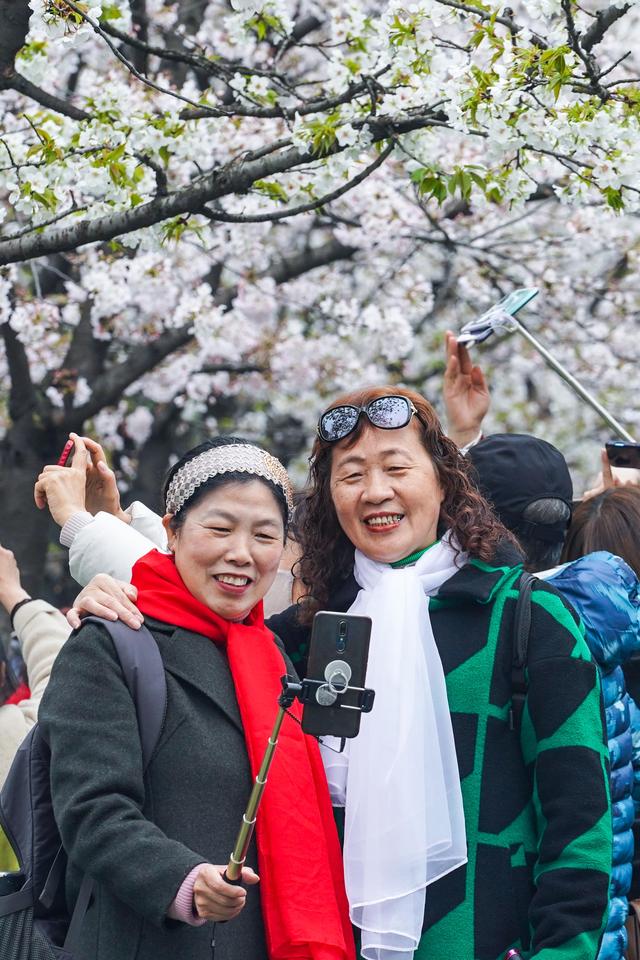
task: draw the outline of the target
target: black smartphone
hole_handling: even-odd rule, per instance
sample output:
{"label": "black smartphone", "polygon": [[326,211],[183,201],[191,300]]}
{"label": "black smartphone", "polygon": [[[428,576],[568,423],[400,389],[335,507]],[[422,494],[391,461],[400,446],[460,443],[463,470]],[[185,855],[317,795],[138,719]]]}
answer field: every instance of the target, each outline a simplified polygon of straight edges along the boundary
{"label": "black smartphone", "polygon": [[608,458],[612,466],[619,467],[640,469],[640,444],[627,442],[620,440],[613,440],[606,443],[605,447]]}
{"label": "black smartphone", "polygon": [[306,733],[316,736],[335,736],[341,738],[353,738],[359,733],[361,712],[357,707],[361,689],[365,687],[366,673],[372,621],[369,617],[320,610],[314,617],[310,646],[306,679],[320,682],[312,699],[303,704],[302,728]]}

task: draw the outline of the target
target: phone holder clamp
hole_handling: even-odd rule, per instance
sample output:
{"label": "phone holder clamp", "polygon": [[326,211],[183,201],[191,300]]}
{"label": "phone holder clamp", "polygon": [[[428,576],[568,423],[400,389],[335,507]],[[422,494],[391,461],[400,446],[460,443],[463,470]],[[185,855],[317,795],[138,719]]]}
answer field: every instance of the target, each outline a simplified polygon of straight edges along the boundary
{"label": "phone holder clamp", "polygon": [[[297,698],[302,704],[314,702],[322,706],[337,706],[342,709],[357,710],[362,713],[367,713],[372,710],[376,693],[373,689],[350,686],[347,681],[344,687],[338,680],[335,673],[341,674],[341,670],[336,670],[333,676],[322,680],[305,679],[300,683],[287,676],[281,678],[282,690],[278,702],[282,708],[289,708]],[[338,698],[349,692],[355,695],[355,703],[350,704],[338,702]]]}

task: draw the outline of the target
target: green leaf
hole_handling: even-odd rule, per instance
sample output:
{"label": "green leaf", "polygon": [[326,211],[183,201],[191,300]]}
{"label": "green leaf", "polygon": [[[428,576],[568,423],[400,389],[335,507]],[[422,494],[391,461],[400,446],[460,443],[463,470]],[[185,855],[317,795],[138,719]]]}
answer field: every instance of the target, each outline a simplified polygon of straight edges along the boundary
{"label": "green leaf", "polygon": [[622,189],[618,189],[611,187],[607,187],[603,189],[603,194],[609,207],[610,207],[617,212],[621,212],[625,207],[625,203],[622,192]]}
{"label": "green leaf", "polygon": [[287,193],[283,186],[279,183],[274,181],[258,180],[252,184],[254,189],[274,200],[286,203],[289,198]]}
{"label": "green leaf", "polygon": [[100,19],[102,21],[114,21],[122,18],[122,11],[115,5],[107,5],[102,8]]}

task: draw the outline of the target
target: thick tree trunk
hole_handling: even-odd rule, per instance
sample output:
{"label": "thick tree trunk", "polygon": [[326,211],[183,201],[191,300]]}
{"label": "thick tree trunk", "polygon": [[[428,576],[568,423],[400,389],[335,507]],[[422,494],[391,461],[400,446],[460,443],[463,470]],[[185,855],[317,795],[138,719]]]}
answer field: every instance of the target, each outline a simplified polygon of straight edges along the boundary
{"label": "thick tree trunk", "polygon": [[21,572],[23,585],[34,597],[42,597],[58,605],[65,605],[78,592],[68,574],[65,551],[60,553],[57,564],[55,557],[48,557],[50,543],[57,540],[57,530],[47,510],[38,511],[33,498],[33,485],[44,464],[55,462],[67,433],[38,425],[28,414],[11,426],[0,446],[0,543],[14,552]]}

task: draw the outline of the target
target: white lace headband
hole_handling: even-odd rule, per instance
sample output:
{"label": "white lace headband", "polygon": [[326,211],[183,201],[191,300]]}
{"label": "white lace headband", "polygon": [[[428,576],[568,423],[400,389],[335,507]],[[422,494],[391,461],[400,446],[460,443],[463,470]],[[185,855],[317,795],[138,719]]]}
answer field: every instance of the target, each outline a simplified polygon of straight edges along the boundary
{"label": "white lace headband", "polygon": [[293,489],[288,474],[279,460],[261,448],[247,444],[230,444],[209,449],[190,460],[174,474],[167,489],[166,500],[166,512],[176,514],[190,500],[197,488],[213,477],[234,472],[250,474],[270,481],[278,486],[284,494],[290,517],[293,507]]}

